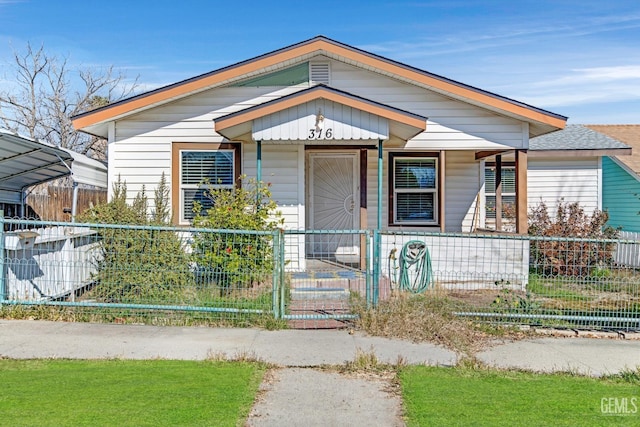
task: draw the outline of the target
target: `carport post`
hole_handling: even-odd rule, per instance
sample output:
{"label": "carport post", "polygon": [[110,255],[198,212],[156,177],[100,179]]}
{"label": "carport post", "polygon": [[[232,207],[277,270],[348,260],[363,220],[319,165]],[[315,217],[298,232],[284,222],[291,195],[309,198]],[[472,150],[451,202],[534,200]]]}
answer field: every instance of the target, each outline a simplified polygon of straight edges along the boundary
{"label": "carport post", "polygon": [[78,184],[74,179],[73,182],[73,190],[72,203],[71,222],[75,222],[75,220],[77,212],[78,192],[79,191]]}
{"label": "carport post", "polygon": [[0,305],[5,301],[7,297],[6,290],[6,286],[5,277],[6,279],[4,262],[5,256],[5,249],[4,245],[5,241],[4,224],[4,211],[0,209]]}

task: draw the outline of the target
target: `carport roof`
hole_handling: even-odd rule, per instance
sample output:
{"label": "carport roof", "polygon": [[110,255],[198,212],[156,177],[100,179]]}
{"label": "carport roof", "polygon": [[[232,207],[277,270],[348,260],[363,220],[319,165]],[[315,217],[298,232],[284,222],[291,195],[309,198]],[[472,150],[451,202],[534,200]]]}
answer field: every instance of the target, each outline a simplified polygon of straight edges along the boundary
{"label": "carport roof", "polygon": [[70,175],[75,182],[106,188],[107,184],[107,167],[102,163],[75,152],[31,139],[0,128],[0,202],[13,203],[21,203],[21,192],[28,187]]}

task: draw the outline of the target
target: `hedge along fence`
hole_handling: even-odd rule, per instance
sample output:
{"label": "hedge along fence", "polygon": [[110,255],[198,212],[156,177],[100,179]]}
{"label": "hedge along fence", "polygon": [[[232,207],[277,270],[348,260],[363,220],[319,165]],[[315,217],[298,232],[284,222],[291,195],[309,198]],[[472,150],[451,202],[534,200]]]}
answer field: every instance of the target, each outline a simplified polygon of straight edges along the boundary
{"label": "hedge along fence", "polygon": [[[2,305],[59,305],[75,307],[112,309],[115,317],[130,317],[153,311],[154,322],[170,322],[181,312],[200,318],[218,319],[245,324],[258,316],[278,319],[283,315],[281,302],[286,296],[284,285],[288,274],[283,231],[227,230],[160,226],[86,223],[67,223],[3,220],[12,230],[0,236],[3,269],[6,274],[1,277]],[[569,327],[640,329],[640,275],[636,270],[611,260],[606,263],[601,259],[594,261],[575,254],[564,258],[565,271],[581,272],[574,275],[560,274],[542,257],[522,258],[531,246],[552,243],[581,252],[590,244],[604,249],[588,252],[597,254],[619,244],[639,246],[640,242],[609,240],[521,236],[461,235],[414,233],[410,235],[383,236],[383,250],[393,250],[393,240],[399,249],[408,239],[426,242],[432,256],[432,283],[424,293],[455,299],[461,302],[459,314],[499,321]],[[388,264],[377,283],[378,289],[394,279],[395,266]],[[260,252],[247,251],[248,245],[268,247],[272,258],[266,263]],[[28,297],[14,291],[18,285],[32,291]],[[363,270],[371,273],[375,265],[371,258]],[[225,271],[224,259],[234,260]],[[363,236],[373,246],[372,236]],[[380,258],[386,263],[387,253],[382,253]],[[216,258],[221,261],[209,263],[208,258]],[[48,230],[56,230],[56,239]]]}
{"label": "hedge along fence", "polygon": [[219,319],[234,321],[265,314],[272,318],[276,317],[274,299],[280,284],[274,261],[268,264],[245,257],[243,271],[251,271],[251,275],[243,276],[234,275],[234,281],[229,280],[227,272],[212,273],[207,266],[199,263],[200,257],[193,251],[194,236],[214,236],[230,241],[237,239],[245,243],[255,241],[275,243],[279,237],[272,232],[181,228],[162,226],[83,223],[66,223],[4,219],[3,223],[9,225],[11,230],[0,235],[3,267],[6,273],[0,282],[0,304],[21,305],[53,305],[74,307],[118,309],[120,315],[136,315],[146,311],[217,313]]}

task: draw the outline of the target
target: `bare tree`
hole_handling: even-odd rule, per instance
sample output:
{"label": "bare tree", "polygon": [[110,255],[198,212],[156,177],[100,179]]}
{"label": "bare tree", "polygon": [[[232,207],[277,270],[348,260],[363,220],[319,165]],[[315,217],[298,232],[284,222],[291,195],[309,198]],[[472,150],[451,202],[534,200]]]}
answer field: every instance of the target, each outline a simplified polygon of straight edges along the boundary
{"label": "bare tree", "polygon": [[0,91],[0,122],[5,128],[37,139],[100,159],[106,159],[105,144],[99,138],[78,132],[73,129],[70,117],[124,98],[133,94],[137,86],[137,78],[131,82],[127,82],[126,77],[111,66],[104,68],[77,68],[70,66],[67,56],[60,58],[45,51],[44,45],[35,50],[29,42],[24,53],[14,51],[13,60],[10,67],[14,71],[14,76],[7,76],[8,81],[15,81],[14,85],[8,89]]}

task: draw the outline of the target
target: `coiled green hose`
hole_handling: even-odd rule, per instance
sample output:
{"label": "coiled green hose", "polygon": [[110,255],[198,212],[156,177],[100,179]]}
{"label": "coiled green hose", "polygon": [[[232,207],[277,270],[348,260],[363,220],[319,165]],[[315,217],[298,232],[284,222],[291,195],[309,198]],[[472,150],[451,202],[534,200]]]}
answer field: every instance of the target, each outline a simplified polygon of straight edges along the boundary
{"label": "coiled green hose", "polygon": [[399,290],[411,292],[416,294],[426,291],[432,284],[433,280],[431,260],[427,246],[424,242],[417,240],[411,240],[402,247],[399,257],[399,266],[395,266],[396,259],[395,256],[395,248],[390,255],[390,265],[392,259],[394,262],[394,270],[399,271],[399,278],[395,281],[398,285]]}

